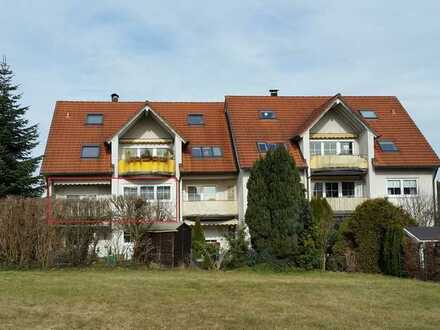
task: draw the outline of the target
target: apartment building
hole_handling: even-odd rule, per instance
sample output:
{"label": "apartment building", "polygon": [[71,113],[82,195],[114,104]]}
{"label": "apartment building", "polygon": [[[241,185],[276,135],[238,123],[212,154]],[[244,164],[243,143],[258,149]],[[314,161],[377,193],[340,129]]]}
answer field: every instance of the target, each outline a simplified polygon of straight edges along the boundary
{"label": "apartment building", "polygon": [[47,179],[48,196],[52,198],[98,198],[121,195],[135,196],[166,203],[171,211],[169,221],[185,222],[191,225],[200,218],[207,240],[224,246],[224,234],[244,222],[247,202],[247,182],[252,164],[274,146],[282,145],[288,149],[298,167],[308,197],[321,196],[327,199],[337,215],[344,216],[368,198],[385,197],[396,203],[417,196],[435,197],[435,178],[440,161],[427,141],[396,97],[380,96],[278,96],[277,90],[271,90],[270,96],[226,96],[223,102],[121,102],[115,93],[109,102],[84,102],[60,101],[56,103],[41,172]]}

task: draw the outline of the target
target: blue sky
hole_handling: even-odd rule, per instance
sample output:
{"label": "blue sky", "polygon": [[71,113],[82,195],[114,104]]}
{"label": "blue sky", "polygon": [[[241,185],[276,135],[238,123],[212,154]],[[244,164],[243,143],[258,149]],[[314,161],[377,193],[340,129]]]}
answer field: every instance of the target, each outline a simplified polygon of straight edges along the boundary
{"label": "blue sky", "polygon": [[440,19],[440,1],[243,1],[66,1],[36,1],[2,0],[1,36],[0,53],[6,56],[16,75],[16,82],[21,84],[24,105],[32,106],[28,114],[31,123],[39,123],[41,143],[35,154],[43,153],[55,100],[108,100],[111,92],[118,92],[123,100],[222,100],[224,95],[238,94],[265,95],[269,88],[280,88],[280,95],[332,95],[340,92],[344,95],[397,95],[436,151],[440,154]]}

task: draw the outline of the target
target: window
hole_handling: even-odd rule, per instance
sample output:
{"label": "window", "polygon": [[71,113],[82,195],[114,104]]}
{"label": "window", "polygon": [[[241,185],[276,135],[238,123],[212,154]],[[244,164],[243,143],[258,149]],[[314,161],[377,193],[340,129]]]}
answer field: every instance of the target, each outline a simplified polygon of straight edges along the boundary
{"label": "window", "polygon": [[188,117],[188,124],[191,125],[203,125],[204,123],[204,121],[203,114],[189,114]]}
{"label": "window", "polygon": [[388,188],[387,187],[388,193],[388,195],[401,195],[401,180],[388,180],[387,184]]}
{"label": "window", "polygon": [[124,191],[124,196],[130,197],[134,197],[137,196],[137,187],[124,187],[123,193]]}
{"label": "window", "polygon": [[188,196],[188,200],[191,201],[211,201],[216,200],[216,187],[214,186],[188,186],[187,188]]}
{"label": "window", "polygon": [[140,193],[141,197],[145,199],[146,200],[153,200],[155,199],[154,192],[154,186],[141,186],[140,189]]}
{"label": "window", "polygon": [[262,110],[264,111],[260,111],[260,119],[276,119],[276,113],[274,111],[270,110]]}
{"label": "window", "polygon": [[383,140],[384,141],[379,141],[379,145],[380,145],[382,151],[387,152],[397,152],[398,150],[398,149],[395,144],[391,141],[387,141]]}
{"label": "window", "polygon": [[352,155],[353,153],[353,143],[351,142],[343,141],[345,142],[340,142],[340,154],[343,155]]}
{"label": "window", "polygon": [[232,201],[235,200],[235,188],[233,185],[232,187],[228,187],[227,192],[227,199],[228,201]]}
{"label": "window", "polygon": [[404,195],[417,195],[417,181],[415,180],[403,180],[403,191]]}
{"label": "window", "polygon": [[207,187],[203,187],[203,200],[208,201],[212,201],[216,200],[216,187],[214,186],[205,186]]}
{"label": "window", "polygon": [[192,150],[192,156],[195,157],[204,158],[219,157],[223,156],[223,153],[222,148],[209,146],[207,147],[193,147]]}
{"label": "window", "polygon": [[131,243],[132,241],[132,239],[130,233],[126,231],[124,231],[124,236],[123,234],[124,242],[125,243]]}
{"label": "window", "polygon": [[158,186],[157,189],[157,199],[160,200],[170,200],[171,198],[171,190],[170,186]]}
{"label": "window", "polygon": [[342,182],[342,196],[345,197],[354,197],[355,195],[355,186],[354,182]]}
{"label": "window", "polygon": [[281,143],[271,143],[261,142],[257,142],[257,147],[259,152],[261,153],[265,153],[278,147],[284,146],[285,148],[285,145]]}
{"label": "window", "polygon": [[360,110],[360,112],[363,118],[368,119],[377,119],[378,117],[376,112],[371,110]]}
{"label": "window", "polygon": [[[139,148],[139,154],[141,159],[151,159],[153,155],[153,149],[151,148]],[[126,150],[132,150],[132,155],[128,158],[132,158],[136,157],[137,151],[135,148],[131,148]]]}
{"label": "window", "polygon": [[321,182],[316,182],[315,184],[314,182],[313,195],[315,197],[323,197],[323,183]]}
{"label": "window", "polygon": [[201,192],[198,188],[200,187],[193,186],[189,186],[187,187],[188,199],[190,201],[200,201],[201,199]]}
{"label": "window", "polygon": [[124,148],[123,151],[123,158],[124,160],[128,160],[133,159],[137,157],[137,149],[133,148]]}
{"label": "window", "polygon": [[324,155],[336,155],[337,153],[337,142],[335,141],[324,141]]}
{"label": "window", "polygon": [[326,182],[325,185],[326,198],[338,197],[338,186],[339,186],[338,182]]}
{"label": "window", "polygon": [[97,145],[91,145],[87,146],[82,146],[81,154],[81,158],[99,158],[100,151],[100,147]]}
{"label": "window", "polygon": [[156,155],[157,157],[165,159],[169,157],[169,149],[165,148],[157,148],[156,151]]}
{"label": "window", "polygon": [[87,114],[86,120],[86,124],[91,125],[102,125],[103,123],[103,114]]}
{"label": "window", "polygon": [[321,155],[321,141],[312,141],[310,145],[310,149],[311,155]]}

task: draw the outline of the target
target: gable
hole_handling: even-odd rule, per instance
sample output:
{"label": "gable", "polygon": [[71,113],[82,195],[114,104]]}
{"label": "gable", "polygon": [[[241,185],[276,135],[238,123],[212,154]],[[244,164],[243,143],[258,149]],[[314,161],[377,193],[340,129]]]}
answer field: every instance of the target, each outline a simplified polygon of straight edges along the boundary
{"label": "gable", "polygon": [[168,130],[163,127],[161,123],[156,120],[150,113],[143,113],[140,118],[138,118],[134,124],[123,133],[120,137],[121,139],[144,140],[170,139],[173,137]]}
{"label": "gable", "polygon": [[335,108],[330,109],[309,131],[313,134],[340,133],[343,134],[351,134],[355,135],[359,133],[359,128],[355,127],[352,122],[351,122],[339,111]]}

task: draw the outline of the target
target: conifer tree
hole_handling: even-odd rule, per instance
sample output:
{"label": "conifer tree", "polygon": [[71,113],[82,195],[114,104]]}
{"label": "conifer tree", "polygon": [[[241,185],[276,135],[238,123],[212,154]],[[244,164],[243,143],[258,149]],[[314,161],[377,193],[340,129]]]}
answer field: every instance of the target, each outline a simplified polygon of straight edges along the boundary
{"label": "conifer tree", "polygon": [[0,179],[0,198],[9,195],[28,196],[37,196],[42,191],[41,180],[40,176],[33,176],[39,164],[41,157],[31,158],[31,150],[38,144],[37,140],[38,138],[37,125],[29,125],[29,122],[24,117],[29,107],[20,105],[21,94],[18,93],[18,86],[13,83],[14,74],[6,62],[6,58],[4,56],[0,64]]}
{"label": "conifer tree", "polygon": [[317,256],[312,235],[312,220],[310,206],[305,196],[304,188],[300,180],[299,173],[291,156],[284,147],[279,147],[268,152],[265,157],[255,161],[247,186],[248,190],[248,204],[245,217],[250,233],[252,246],[259,256],[277,261],[283,261],[293,263],[297,266],[308,268],[312,264],[317,262]]}

